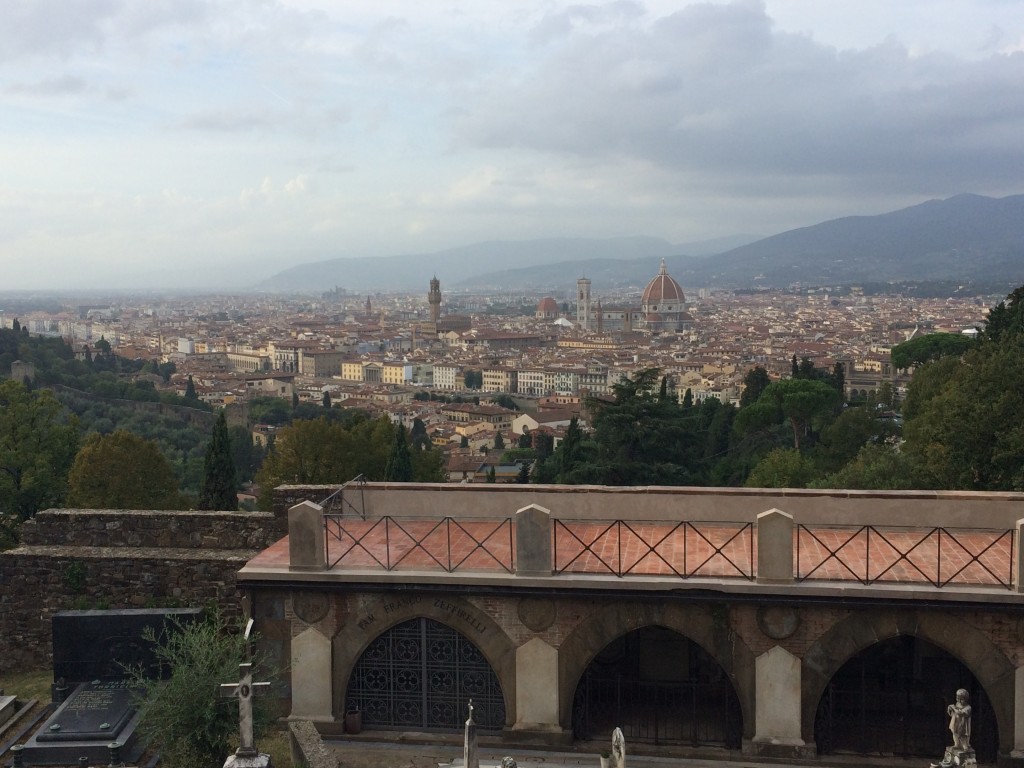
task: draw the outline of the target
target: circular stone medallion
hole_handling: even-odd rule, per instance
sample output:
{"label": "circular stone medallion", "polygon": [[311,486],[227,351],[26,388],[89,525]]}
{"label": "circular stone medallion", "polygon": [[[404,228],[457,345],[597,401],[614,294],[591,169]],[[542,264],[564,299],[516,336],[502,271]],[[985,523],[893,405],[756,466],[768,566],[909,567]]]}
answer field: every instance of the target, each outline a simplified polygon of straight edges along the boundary
{"label": "circular stone medallion", "polygon": [[522,624],[534,632],[540,632],[546,630],[554,623],[556,616],[556,606],[551,600],[536,598],[522,598],[519,602],[517,613]]}
{"label": "circular stone medallion", "polygon": [[757,623],[762,632],[771,639],[780,640],[790,636],[800,627],[800,618],[792,608],[775,606],[761,606],[757,612]]}
{"label": "circular stone medallion", "polygon": [[319,592],[310,592],[305,591],[292,593],[292,608],[296,617],[308,624],[312,624],[321,620],[327,615],[329,608],[329,601],[326,594]]}

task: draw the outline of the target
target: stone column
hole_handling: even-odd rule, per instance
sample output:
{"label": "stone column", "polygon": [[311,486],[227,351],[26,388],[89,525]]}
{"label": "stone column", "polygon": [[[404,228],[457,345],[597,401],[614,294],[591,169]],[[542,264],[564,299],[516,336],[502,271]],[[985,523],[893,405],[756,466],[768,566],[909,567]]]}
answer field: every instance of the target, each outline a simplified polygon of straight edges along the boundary
{"label": "stone column", "polygon": [[291,676],[292,706],[290,718],[323,722],[332,722],[334,718],[332,710],[333,693],[332,641],[314,627],[309,627],[291,640]]}
{"label": "stone column", "polygon": [[755,734],[752,744],[753,754],[776,757],[802,757],[800,748],[806,746],[801,737],[801,661],[780,646],[775,646],[768,651],[757,657],[755,663]]}
{"label": "stone column", "polygon": [[549,510],[534,504],[532,504],[517,511],[515,516],[516,536],[516,576],[551,576],[553,571],[552,550],[552,530]]}
{"label": "stone column", "polygon": [[757,582],[776,584],[794,583],[793,543],[793,516],[774,508],[757,515]]}
{"label": "stone column", "polygon": [[1014,688],[1014,744],[1011,753],[1011,757],[1024,760],[1024,667],[1017,667],[1015,671]]}
{"label": "stone column", "polygon": [[290,508],[288,512],[289,554],[289,569],[294,570],[326,570],[326,551],[323,507],[314,503],[305,501]]}
{"label": "stone column", "polygon": [[1014,543],[1016,555],[1015,570],[1014,574],[1015,580],[1015,588],[1018,593],[1024,593],[1024,552],[1021,551],[1021,547],[1024,542],[1024,519],[1020,519],[1016,521],[1015,532],[1015,539]]}

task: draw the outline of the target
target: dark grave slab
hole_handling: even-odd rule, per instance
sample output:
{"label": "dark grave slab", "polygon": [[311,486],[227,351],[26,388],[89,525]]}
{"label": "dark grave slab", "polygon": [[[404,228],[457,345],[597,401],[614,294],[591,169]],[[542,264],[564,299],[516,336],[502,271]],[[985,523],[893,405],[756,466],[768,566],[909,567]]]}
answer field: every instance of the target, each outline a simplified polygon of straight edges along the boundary
{"label": "dark grave slab", "polygon": [[136,690],[126,680],[112,681],[97,680],[79,684],[53,714],[25,744],[22,752],[25,762],[30,765],[75,765],[85,756],[91,765],[106,764],[109,757],[110,742],[120,742],[122,760],[135,761],[143,750],[135,732],[139,717],[135,705]]}
{"label": "dark grave slab", "polygon": [[203,609],[121,609],[117,610],[61,611],[53,615],[52,626],[54,670],[54,681],[64,680],[72,689],[74,683],[96,680],[116,680],[126,677],[125,666],[142,666],[153,678],[162,676],[152,645],[143,640],[144,631],[151,628],[158,637],[173,622],[187,624],[201,617]]}
{"label": "dark grave slab", "polygon": [[120,760],[135,762],[144,748],[136,734],[139,717],[136,705],[137,692],[127,678],[129,668],[141,668],[153,679],[163,677],[167,671],[160,668],[153,644],[144,638],[147,628],[158,638],[176,624],[185,625],[202,617],[202,609],[127,609],[103,611],[61,611],[53,616],[54,702],[60,705],[24,745],[22,753],[26,765],[78,765],[84,759],[91,765],[105,765],[109,762],[111,742],[120,744]]}

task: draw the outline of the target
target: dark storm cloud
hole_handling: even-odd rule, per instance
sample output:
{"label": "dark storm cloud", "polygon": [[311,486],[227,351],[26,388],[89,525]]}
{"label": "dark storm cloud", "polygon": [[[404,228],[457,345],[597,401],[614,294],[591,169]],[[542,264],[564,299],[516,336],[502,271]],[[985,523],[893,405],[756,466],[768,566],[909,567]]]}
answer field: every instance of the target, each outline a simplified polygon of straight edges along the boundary
{"label": "dark storm cloud", "polygon": [[[776,32],[762,5],[748,2],[725,5],[694,5],[645,27],[636,24],[595,31],[579,31],[564,23],[551,23],[535,67],[510,86],[476,100],[459,122],[460,137],[473,145],[575,154],[593,161],[618,158],[640,159],[662,168],[703,178],[721,189],[752,180],[840,178],[848,188],[879,186],[909,192],[947,187],[954,192],[1010,182],[1024,162],[1024,55],[997,55],[969,62],[944,54],[913,56],[895,40],[857,52],[838,51],[803,36]],[[550,30],[562,30],[560,40]]]}

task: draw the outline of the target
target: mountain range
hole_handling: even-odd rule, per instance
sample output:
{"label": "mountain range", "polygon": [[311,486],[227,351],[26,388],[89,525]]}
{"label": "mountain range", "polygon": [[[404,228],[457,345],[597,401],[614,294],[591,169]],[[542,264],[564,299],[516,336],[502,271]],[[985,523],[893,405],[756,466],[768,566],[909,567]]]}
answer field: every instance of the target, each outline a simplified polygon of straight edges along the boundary
{"label": "mountain range", "polygon": [[562,238],[521,241],[491,241],[430,253],[377,258],[345,258],[303,264],[287,269],[254,287],[262,291],[319,291],[335,286],[355,291],[423,289],[435,273],[446,288],[487,291],[568,289],[581,275],[591,279],[594,291],[644,286],[664,258],[669,271],[684,287],[781,288],[794,284],[813,285],[932,280],[968,281],[978,279],[1019,283],[1024,275],[1024,194],[1000,198],[964,194],[879,215],[845,217],[759,239],[747,235],[697,243],[673,244],[659,238],[629,237],[606,239]]}

